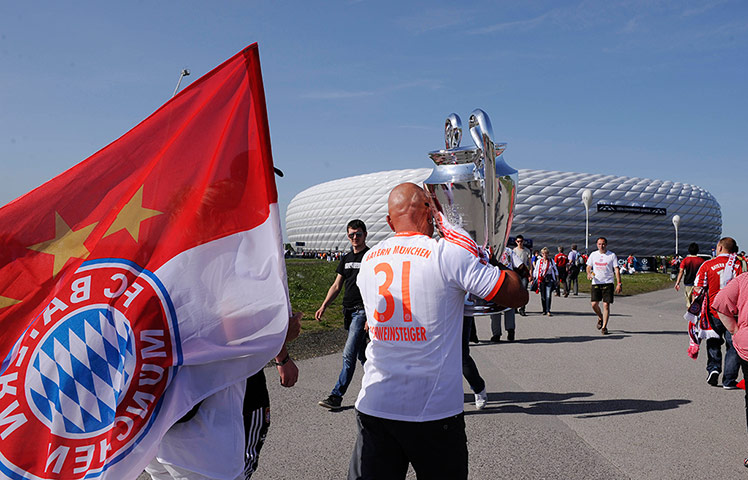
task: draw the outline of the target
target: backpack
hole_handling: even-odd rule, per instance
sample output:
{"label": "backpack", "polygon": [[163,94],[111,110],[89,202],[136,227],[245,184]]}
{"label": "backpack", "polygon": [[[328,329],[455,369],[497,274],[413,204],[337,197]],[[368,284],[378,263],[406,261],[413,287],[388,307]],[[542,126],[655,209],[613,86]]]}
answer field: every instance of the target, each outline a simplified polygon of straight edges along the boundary
{"label": "backpack", "polygon": [[586,264],[581,254],[577,253],[574,263],[574,266],[578,267],[578,268],[582,269]]}

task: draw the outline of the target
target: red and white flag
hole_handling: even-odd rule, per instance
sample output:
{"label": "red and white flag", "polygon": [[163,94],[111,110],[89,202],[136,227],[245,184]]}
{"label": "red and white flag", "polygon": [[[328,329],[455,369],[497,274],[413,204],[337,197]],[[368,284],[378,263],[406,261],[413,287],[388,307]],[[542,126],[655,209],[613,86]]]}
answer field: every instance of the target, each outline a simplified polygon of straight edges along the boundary
{"label": "red and white flag", "polygon": [[0,477],[19,479],[135,479],[152,457],[164,432],[201,399],[260,370],[282,348],[290,313],[267,116],[257,47],[255,43],[199,79],[126,134],[81,163],[0,209]]}

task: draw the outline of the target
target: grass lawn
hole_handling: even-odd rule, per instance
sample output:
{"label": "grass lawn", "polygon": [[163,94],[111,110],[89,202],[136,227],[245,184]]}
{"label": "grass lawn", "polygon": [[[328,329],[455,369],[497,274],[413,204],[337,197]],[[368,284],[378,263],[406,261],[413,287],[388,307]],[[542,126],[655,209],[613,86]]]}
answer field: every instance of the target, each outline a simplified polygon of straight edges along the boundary
{"label": "grass lawn", "polygon": [[[317,322],[314,318],[314,314],[322,303],[330,286],[336,278],[336,269],[338,262],[330,262],[313,259],[288,259],[286,262],[290,297],[293,310],[303,312],[304,316],[302,323],[302,335],[310,333],[325,331],[341,327],[343,322],[342,315],[342,292],[326,311],[322,322]],[[650,273],[639,273],[632,275],[622,275],[623,296],[632,295],[654,291],[666,288],[672,288],[673,284],[668,274]],[[579,288],[581,292],[589,293],[590,289],[590,283],[582,272],[579,276]]]}
{"label": "grass lawn", "polygon": [[[300,337],[289,344],[289,351],[294,358],[301,359],[341,352],[348,333],[342,329],[343,322],[342,309],[342,292],[327,309],[321,322],[315,320],[314,315],[326,296],[328,290],[336,277],[336,269],[338,262],[330,262],[313,259],[288,259],[286,263],[291,304],[294,311],[301,311],[304,315],[302,322],[302,331]],[[672,287],[674,282],[665,274],[644,273],[622,276],[623,295],[633,295]],[[579,274],[579,292],[590,292],[590,283],[584,274]]]}
{"label": "grass lawn", "polygon": [[327,292],[335,279],[338,262],[330,262],[313,259],[286,259],[289,293],[293,311],[303,312],[304,316],[302,320],[302,335],[341,327],[343,323],[342,304],[343,291],[327,309],[321,322],[317,322],[314,318],[315,313],[325,299]]}
{"label": "grass lawn", "polygon": [[[622,288],[622,292],[621,296],[627,296],[650,292],[667,288],[672,288],[675,282],[671,280],[669,274],[655,273],[637,273],[632,275],[621,275]],[[584,273],[580,273],[578,278],[579,282],[579,288],[580,292],[590,293],[590,282]]]}

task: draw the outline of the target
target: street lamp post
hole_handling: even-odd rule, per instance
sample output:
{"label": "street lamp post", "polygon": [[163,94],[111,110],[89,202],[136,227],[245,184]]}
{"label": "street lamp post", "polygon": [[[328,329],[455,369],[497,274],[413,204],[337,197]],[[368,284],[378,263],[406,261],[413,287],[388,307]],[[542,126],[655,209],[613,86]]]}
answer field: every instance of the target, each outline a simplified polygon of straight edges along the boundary
{"label": "street lamp post", "polygon": [[585,206],[586,221],[585,238],[585,253],[589,254],[588,246],[589,236],[589,208],[591,204],[592,200],[592,191],[589,189],[585,189],[582,193],[582,200]]}
{"label": "street lamp post", "polygon": [[678,253],[678,232],[680,221],[681,220],[680,216],[676,214],[672,218],[672,222],[675,228],[675,254],[677,257]]}

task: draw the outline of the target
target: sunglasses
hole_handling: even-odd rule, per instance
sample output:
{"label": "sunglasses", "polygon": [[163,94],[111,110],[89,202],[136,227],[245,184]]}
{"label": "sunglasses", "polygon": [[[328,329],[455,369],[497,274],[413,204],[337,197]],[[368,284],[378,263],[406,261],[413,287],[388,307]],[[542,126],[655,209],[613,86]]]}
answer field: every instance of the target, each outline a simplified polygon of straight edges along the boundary
{"label": "sunglasses", "polygon": [[352,232],[347,235],[349,239],[353,239],[354,237],[359,238],[357,237],[362,237],[364,234],[361,232]]}

